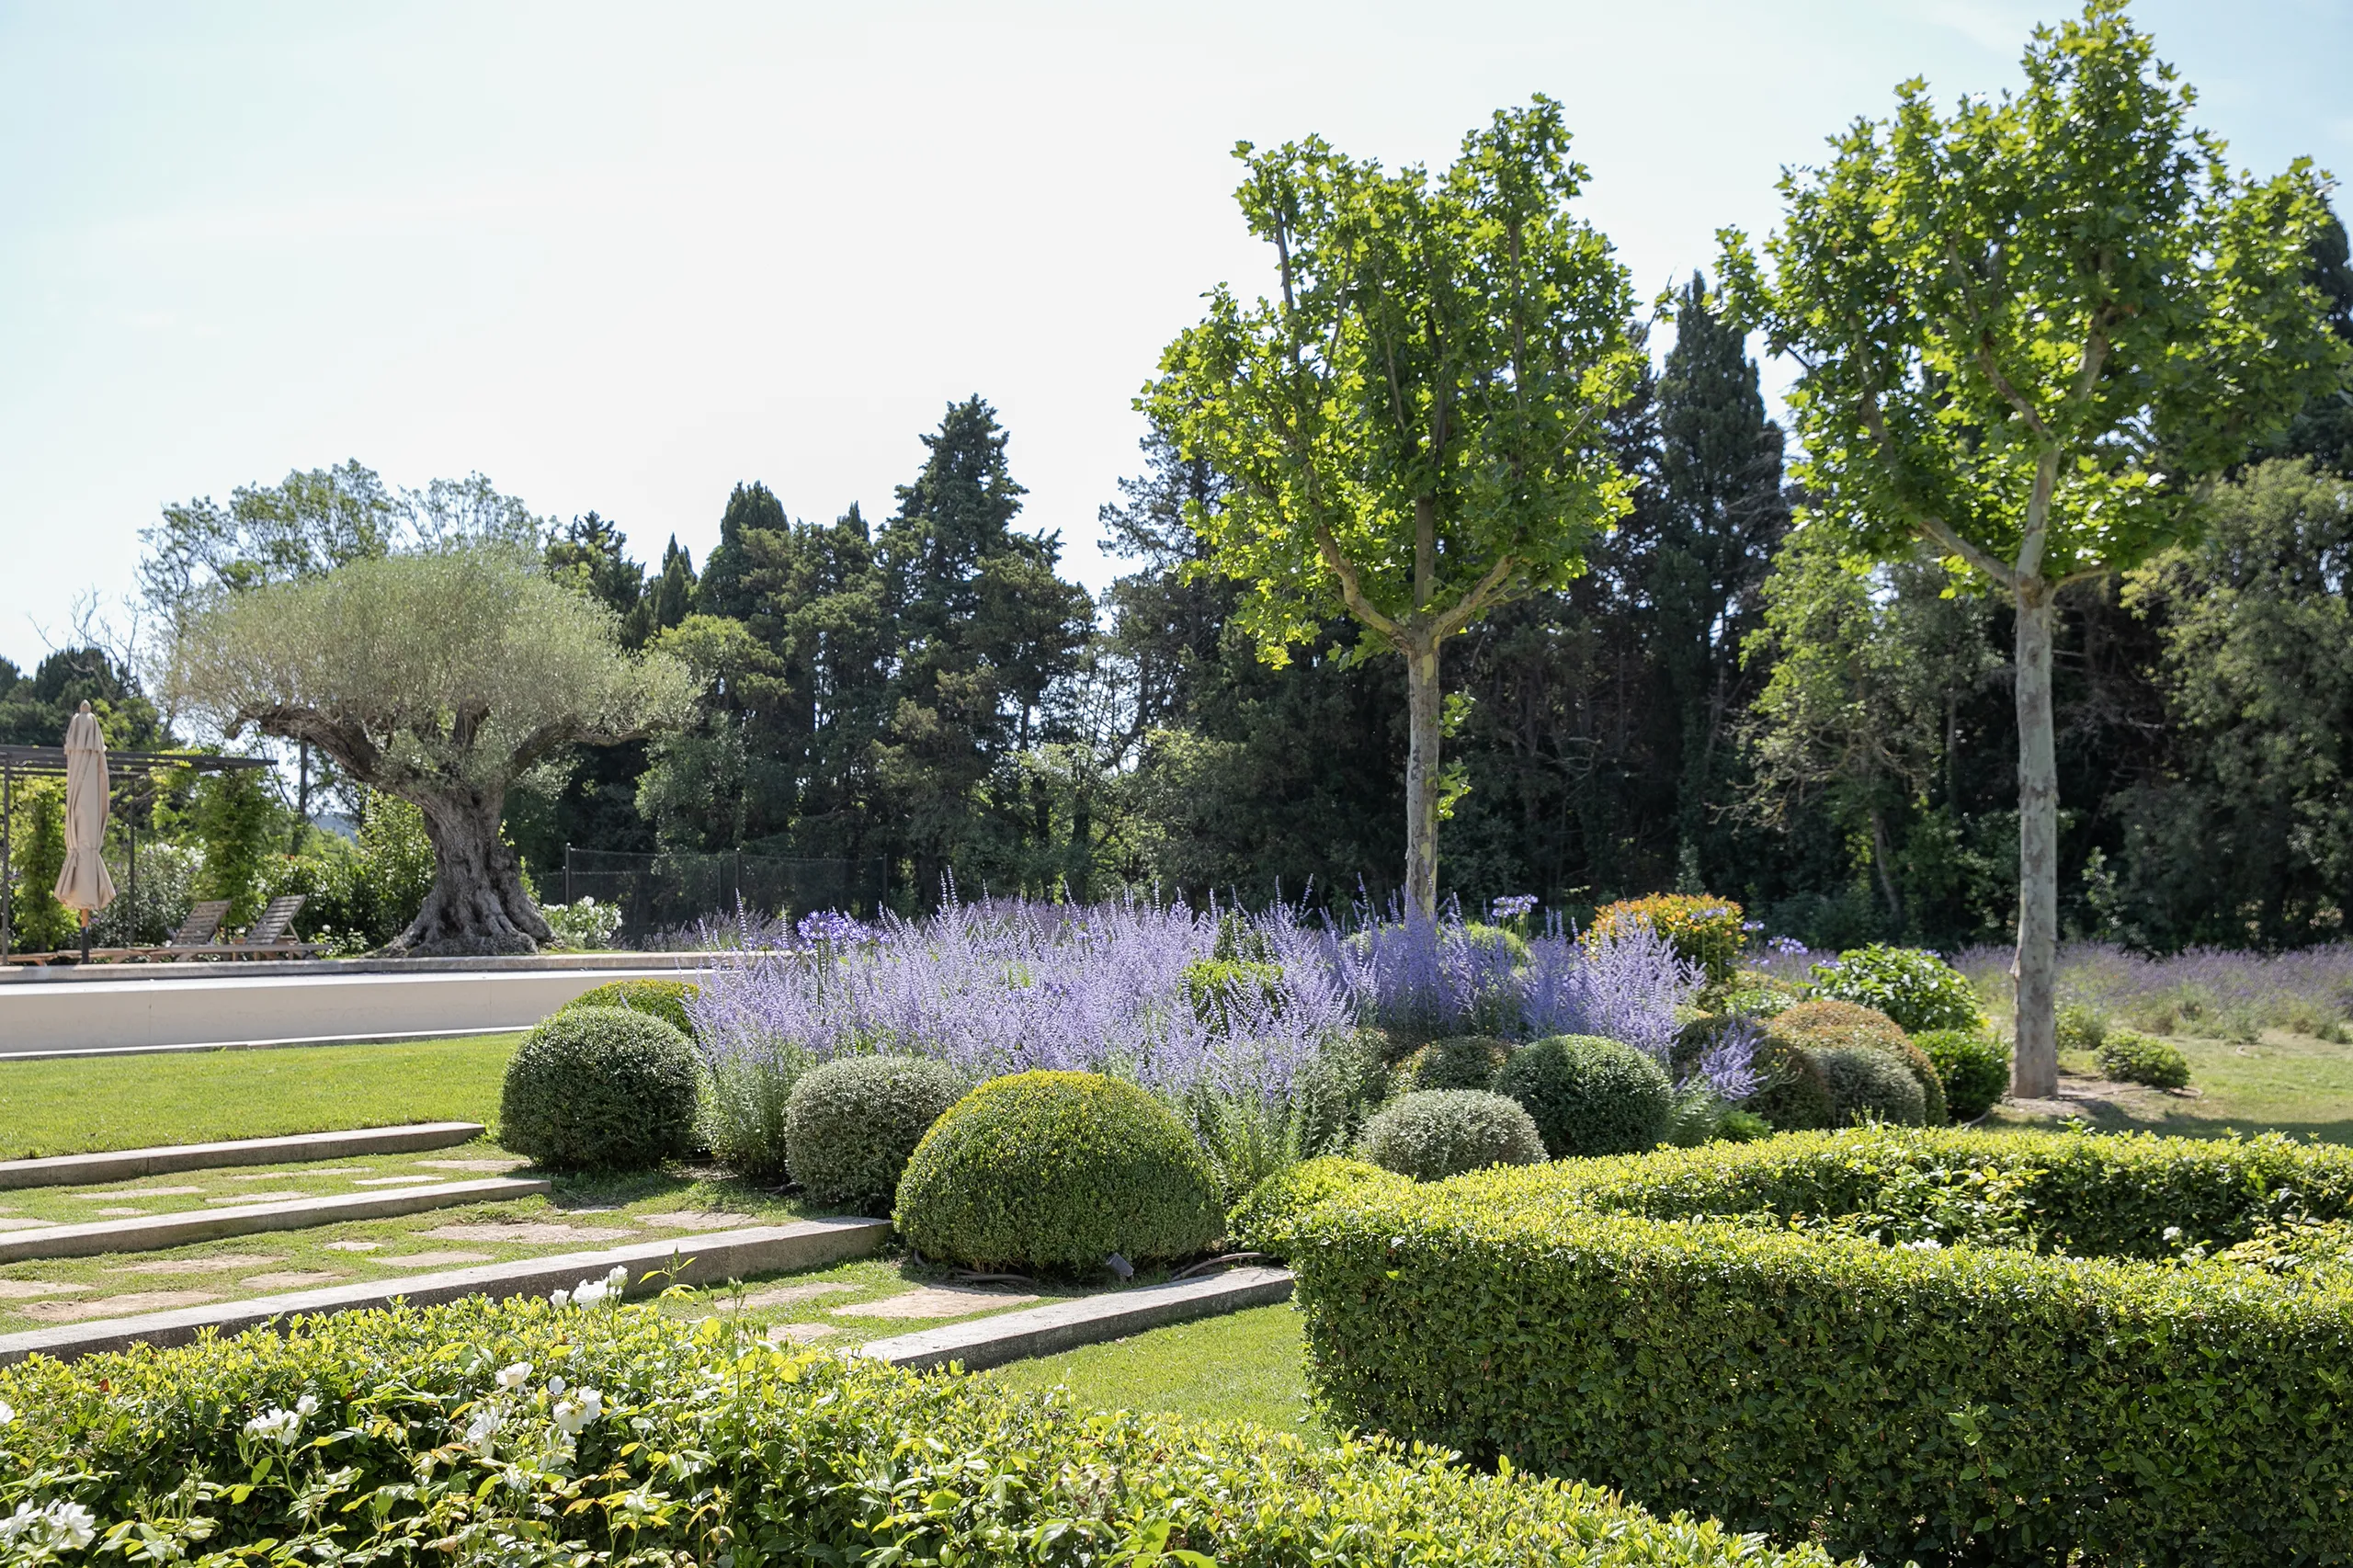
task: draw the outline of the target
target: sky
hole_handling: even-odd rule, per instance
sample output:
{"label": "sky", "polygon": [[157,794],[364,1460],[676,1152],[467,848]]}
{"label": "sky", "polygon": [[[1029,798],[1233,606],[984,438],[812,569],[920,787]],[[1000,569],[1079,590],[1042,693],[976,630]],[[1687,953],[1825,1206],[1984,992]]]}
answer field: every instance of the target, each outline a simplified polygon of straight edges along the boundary
{"label": "sky", "polygon": [[[1534,3],[994,5],[230,4],[0,0],[0,653],[26,668],[66,635],[76,596],[120,601],[159,506],[356,457],[403,486],[479,471],[544,515],[612,517],[642,560],[674,535],[702,562],[733,485],[764,480],[795,517],[887,516],[948,403],[978,392],[1000,410],[1029,527],[1060,533],[1067,573],[1098,588],[1120,568],[1096,549],[1097,509],[1138,467],[1133,395],[1215,283],[1260,291],[1267,266],[1235,215],[1233,144],[1320,134],[1351,155],[1441,166],[1492,110],[1542,92],[1561,100],[1591,176],[1582,210],[1612,239],[1646,300],[1712,259],[1718,227],[1772,228],[1778,176],[1857,116],[1885,114],[1897,82],[1921,74],[1941,98],[2011,85],[2030,28],[2064,11],[1997,0],[1538,0]],[[2201,94],[2199,119],[2261,173],[2302,154],[2353,177],[2353,0],[2143,0],[2134,14]]]}

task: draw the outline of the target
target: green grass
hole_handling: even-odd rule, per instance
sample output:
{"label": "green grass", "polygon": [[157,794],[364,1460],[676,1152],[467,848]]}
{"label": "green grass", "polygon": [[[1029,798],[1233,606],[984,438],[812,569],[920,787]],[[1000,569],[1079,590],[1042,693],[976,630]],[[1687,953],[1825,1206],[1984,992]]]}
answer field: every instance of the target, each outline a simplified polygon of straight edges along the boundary
{"label": "green grass", "polygon": [[1147,1331],[1134,1336],[1006,1367],[984,1374],[1013,1389],[1032,1392],[1063,1387],[1078,1404],[1091,1407],[1174,1414],[1210,1421],[1240,1420],[1294,1434],[1313,1446],[1329,1446],[1335,1437],[1311,1409],[1304,1374],[1303,1335],[1298,1312],[1288,1304],[1245,1310],[1230,1315]]}
{"label": "green grass", "polygon": [[426,1120],[463,1119],[494,1127],[504,1069],[521,1035],[509,1033],[459,1039],[371,1044],[0,1062],[0,1159],[363,1128]]}
{"label": "green grass", "polygon": [[[2170,1037],[2190,1062],[2192,1081],[2183,1094],[2104,1084],[2091,1053],[2062,1053],[2062,1092],[2082,1113],[2082,1123],[2101,1131],[2144,1131],[2180,1136],[2212,1137],[2275,1131],[2353,1145],[2353,1047],[2272,1030],[2252,1043],[2179,1036]],[[2059,1121],[1998,1108],[1987,1124],[2052,1126]]]}

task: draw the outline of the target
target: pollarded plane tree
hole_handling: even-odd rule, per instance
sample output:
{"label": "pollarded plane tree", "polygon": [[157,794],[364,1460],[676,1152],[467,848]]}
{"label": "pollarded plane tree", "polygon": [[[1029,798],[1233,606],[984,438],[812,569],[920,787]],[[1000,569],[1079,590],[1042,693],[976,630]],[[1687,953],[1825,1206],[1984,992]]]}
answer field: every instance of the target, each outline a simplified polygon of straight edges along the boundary
{"label": "pollarded plane tree", "polygon": [[1348,159],[1317,138],[1267,151],[1237,147],[1249,176],[1236,194],[1251,233],[1272,247],[1276,295],[1247,303],[1223,284],[1211,293],[1209,315],[1175,340],[1138,403],[1189,460],[1206,462],[1233,486],[1218,506],[1189,506],[1186,517],[1206,546],[1195,571],[1222,574],[1239,585],[1238,619],[1274,665],[1342,612],[1362,627],[1353,657],[1393,652],[1405,661],[1408,689],[1406,890],[1409,911],[1426,920],[1436,914],[1438,824],[1461,784],[1442,769],[1441,644],[1506,600],[1562,585],[1583,569],[1586,544],[1630,508],[1630,482],[1611,458],[1603,419],[1636,385],[1640,365],[1629,279],[1602,235],[1568,211],[1587,174],[1571,160],[1560,105],[1540,97],[1467,135],[1460,158],[1441,175]]}
{"label": "pollarded plane tree", "polygon": [[2020,845],[2015,1093],[2042,1096],[2056,1091],[2054,1010],[2058,835],[2051,659],[2057,596],[2066,585],[2122,571],[2197,531],[2204,485],[2343,374],[2341,351],[2305,278],[2306,247],[2325,219],[2325,180],[2302,161],[2268,181],[2230,172],[2222,142],[2187,124],[2194,96],[2129,21],[2120,0],[2094,0],[2079,21],[2036,31],[2025,54],[2023,88],[1939,112],[1918,80],[1903,85],[1891,119],[1859,121],[1835,142],[1829,164],[1784,176],[1785,223],[1765,244],[1768,270],[1737,232],[1725,233],[1722,271],[1734,312],[1802,367],[1790,399],[1806,449],[1797,476],[1808,497],[1802,527],[1835,530],[1859,558],[1894,559],[1927,543],[1957,576],[1994,586],[2014,604]]}

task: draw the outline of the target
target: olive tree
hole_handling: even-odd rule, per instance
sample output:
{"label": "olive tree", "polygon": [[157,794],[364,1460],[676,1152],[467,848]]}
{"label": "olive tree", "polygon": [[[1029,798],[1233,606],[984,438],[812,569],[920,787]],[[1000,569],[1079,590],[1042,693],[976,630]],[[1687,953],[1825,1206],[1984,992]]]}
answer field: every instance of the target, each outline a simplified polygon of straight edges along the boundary
{"label": "olive tree", "polygon": [[1785,175],[1786,223],[1766,244],[1769,271],[1735,231],[1726,233],[1723,268],[1734,311],[1802,367],[1790,398],[1806,451],[1796,474],[1808,498],[1800,527],[1832,530],[1858,558],[1901,559],[1924,540],[1957,573],[1992,585],[2015,606],[2015,699],[2020,757],[2016,1093],[2054,1093],[2058,824],[2051,655],[2057,596],[2064,585],[2129,569],[2198,528],[2204,481],[2234,462],[2341,373],[2317,297],[2304,280],[2305,248],[2325,220],[2324,182],[2303,163],[2266,182],[2230,173],[2220,142],[2186,123],[2193,95],[2126,18],[2121,0],[2094,0],[2079,21],[2032,35],[2021,90],[1938,111],[1919,80],[1904,85],[1889,121],[1860,120],[1835,142],[1829,164]]}
{"label": "olive tree", "polygon": [[1411,913],[1435,915],[1438,824],[1449,785],[1441,772],[1441,644],[1506,599],[1561,585],[1582,570],[1586,545],[1630,506],[1630,483],[1611,457],[1603,421],[1639,379],[1630,282],[1602,235],[1567,211],[1586,174],[1572,161],[1559,105],[1540,97],[1467,136],[1459,160],[1440,176],[1347,159],[1318,138],[1262,153],[1244,142],[1235,153],[1250,171],[1237,196],[1250,232],[1271,247],[1276,296],[1246,303],[1221,284],[1205,319],[1175,340],[1139,404],[1188,460],[1205,462],[1233,486],[1215,507],[1188,504],[1187,520],[1205,544],[1205,567],[1240,584],[1239,619],[1272,665],[1342,612],[1364,628],[1356,652],[1401,654],[1408,683],[1406,892]]}
{"label": "olive tree", "polygon": [[507,544],[473,541],[350,560],[325,572],[216,597],[179,625],[166,681],[172,697],[233,738],[246,730],[317,747],[357,781],[416,804],[436,854],[436,880],[415,920],[387,949],[414,955],[529,951],[551,934],[524,890],[518,859],[499,834],[506,791],[529,767],[566,745],[620,744],[684,716],[691,701],[685,670],[671,658],[625,653],[611,612],[542,574],[530,556]]}

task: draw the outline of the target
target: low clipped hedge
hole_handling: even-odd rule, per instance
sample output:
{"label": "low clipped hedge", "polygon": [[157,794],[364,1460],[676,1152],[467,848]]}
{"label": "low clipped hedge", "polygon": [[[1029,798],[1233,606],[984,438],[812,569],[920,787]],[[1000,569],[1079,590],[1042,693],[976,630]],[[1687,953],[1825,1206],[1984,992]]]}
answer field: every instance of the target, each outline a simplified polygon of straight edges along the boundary
{"label": "low clipped hedge", "polygon": [[1159,1100],[1133,1084],[1088,1073],[1034,1071],[990,1080],[950,1108],[923,1136],[900,1179],[893,1219],[907,1242],[927,1256],[984,1268],[1015,1267],[1063,1272],[1095,1272],[1115,1252],[1134,1265],[1190,1256],[1220,1239],[1224,1226],[1211,1171],[1193,1136]]}
{"label": "low clipped hedge", "polygon": [[790,1094],[785,1119],[785,1145],[791,1176],[814,1201],[863,1213],[889,1213],[905,1165],[927,1131],[966,1091],[967,1082],[951,1066],[933,1059],[897,1055],[851,1057],[819,1065],[801,1076]]}
{"label": "low clipped hedge", "polygon": [[551,1170],[647,1170],[693,1151],[699,1107],[699,1070],[694,1050],[685,1034],[651,1014],[619,1006],[574,1006],[561,1010],[529,1031],[506,1065],[501,1096],[499,1140],[503,1146]]}
{"label": "low clipped hedge", "polygon": [[1290,1227],[1312,1208],[1329,1199],[1354,1195],[1368,1187],[1395,1187],[1410,1179],[1363,1160],[1342,1156],[1323,1156],[1290,1165],[1259,1182],[1229,1213],[1227,1234],[1238,1245],[1279,1258],[1289,1256]]}
{"label": "low clipped hedge", "polygon": [[[0,1399],[18,1413],[0,1432],[0,1512],[86,1509],[99,1540],[66,1562],[119,1562],[122,1544],[153,1560],[283,1565],[317,1562],[646,1563],[1117,1563],[1164,1568],[1207,1562],[1358,1568],[1441,1561],[1483,1568],[1549,1560],[1600,1568],[1829,1568],[1819,1550],[1768,1551],[1707,1520],[1654,1517],[1594,1485],[1478,1472],[1438,1454],[1359,1441],[1315,1451],[1286,1434],[1082,1410],[1062,1397],[1016,1394],[984,1379],[905,1373],[863,1358],[766,1344],[754,1332],[665,1319],[650,1308],[586,1311],[472,1299],[447,1307],[301,1319],[285,1340],[263,1332],[159,1353],[152,1349],[0,1369]],[[245,1428],[275,1411],[293,1417],[260,1437]],[[467,1427],[494,1415],[500,1425],[486,1439],[468,1439]],[[594,1389],[599,1408],[584,1423],[582,1391]],[[570,1436],[553,1419],[568,1399]]]}
{"label": "low clipped hedge", "polygon": [[[2321,1220],[2353,1212],[2353,1152],[2270,1139],[2222,1142],[1930,1131],[1816,1134],[1472,1176],[1439,1185],[1341,1196],[1301,1216],[1291,1248],[1316,1387],[1345,1421],[1513,1464],[1613,1484],[1653,1508],[1683,1508],[1881,1562],[1941,1564],[2345,1562],[2353,1538],[2353,1394],[2337,1373],[2353,1355],[2353,1288],[2344,1272],[2283,1277],[2230,1262],[2173,1263],[2186,1239],[2223,1245],[2252,1234],[2284,1199]],[[1991,1172],[2016,1181],[2048,1247],[1881,1245],[1859,1234],[1772,1221],[1882,1210],[1906,1183]]]}
{"label": "low clipped hedge", "polygon": [[563,1011],[589,1007],[624,1007],[663,1019],[692,1040],[697,1035],[687,1004],[700,994],[700,986],[689,982],[644,978],[610,982],[595,987],[566,1004]]}

